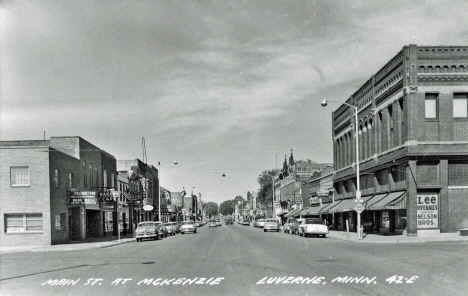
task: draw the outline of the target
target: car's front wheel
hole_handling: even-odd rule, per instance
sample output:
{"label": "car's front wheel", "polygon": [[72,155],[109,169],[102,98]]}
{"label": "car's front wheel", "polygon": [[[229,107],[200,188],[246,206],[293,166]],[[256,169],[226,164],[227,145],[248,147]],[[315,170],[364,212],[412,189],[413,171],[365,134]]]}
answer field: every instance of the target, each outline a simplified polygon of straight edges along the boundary
{"label": "car's front wheel", "polygon": [[268,230],[264,229],[264,233],[265,232]]}

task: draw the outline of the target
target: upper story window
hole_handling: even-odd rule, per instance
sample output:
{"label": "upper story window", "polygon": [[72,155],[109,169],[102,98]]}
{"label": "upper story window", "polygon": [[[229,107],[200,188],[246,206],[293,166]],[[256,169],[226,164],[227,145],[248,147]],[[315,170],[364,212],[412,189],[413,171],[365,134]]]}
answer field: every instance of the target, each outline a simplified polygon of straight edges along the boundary
{"label": "upper story window", "polygon": [[11,187],[25,187],[30,186],[30,180],[29,167],[11,167],[10,170],[11,183]]}
{"label": "upper story window", "polygon": [[60,186],[60,171],[59,169],[55,169],[54,172],[54,178],[55,188],[59,188]]}
{"label": "upper story window", "polygon": [[106,187],[107,187],[107,170],[103,170],[103,186]]}
{"label": "upper story window", "polygon": [[111,173],[111,187],[114,188],[115,188],[115,174]]}
{"label": "upper story window", "polygon": [[438,118],[437,109],[437,101],[438,95],[436,94],[426,94],[425,97],[425,118],[428,119],[436,119]]}
{"label": "upper story window", "polygon": [[68,177],[69,185],[69,189],[72,189],[74,186],[74,177],[73,173],[69,173]]}
{"label": "upper story window", "polygon": [[453,118],[468,118],[468,94],[454,94],[453,103]]}

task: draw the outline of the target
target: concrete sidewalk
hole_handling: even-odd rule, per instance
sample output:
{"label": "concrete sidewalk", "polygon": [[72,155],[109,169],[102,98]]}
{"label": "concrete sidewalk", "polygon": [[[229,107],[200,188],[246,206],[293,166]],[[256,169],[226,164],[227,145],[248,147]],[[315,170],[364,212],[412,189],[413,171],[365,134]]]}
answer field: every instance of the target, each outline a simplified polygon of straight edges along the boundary
{"label": "concrete sidewalk", "polygon": [[104,248],[126,243],[135,242],[135,238],[130,235],[122,236],[119,242],[118,236],[107,237],[99,238],[91,238],[84,241],[72,241],[67,244],[62,244],[46,246],[31,246],[9,247],[0,247],[0,255],[9,254],[19,253],[24,252],[30,252],[34,253],[39,252],[66,252],[84,250],[93,249]]}
{"label": "concrete sidewalk", "polygon": [[439,235],[431,236],[417,236],[395,235],[373,234],[368,234],[364,233],[362,240],[357,240],[357,232],[350,232],[348,238],[348,233],[345,231],[340,231],[330,230],[328,236],[329,238],[353,242],[360,243],[419,243],[442,242],[468,242],[468,236],[462,236],[458,233],[443,233]]}

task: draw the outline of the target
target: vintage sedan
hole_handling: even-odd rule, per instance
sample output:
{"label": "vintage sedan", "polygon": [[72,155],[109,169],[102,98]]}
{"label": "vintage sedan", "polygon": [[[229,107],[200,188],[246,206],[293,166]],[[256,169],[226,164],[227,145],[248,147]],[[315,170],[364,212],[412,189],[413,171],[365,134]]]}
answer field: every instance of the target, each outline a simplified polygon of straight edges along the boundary
{"label": "vintage sedan", "polygon": [[290,228],[291,230],[291,225],[295,223],[296,221],[296,219],[294,218],[289,218],[285,224],[284,225],[284,229],[283,229],[285,233],[291,233]]}
{"label": "vintage sedan", "polygon": [[153,222],[161,226],[162,230],[164,234],[164,237],[167,237],[168,233],[168,229],[167,228],[164,224],[165,223],[158,221]]}
{"label": "vintage sedan", "polygon": [[264,219],[259,219],[259,221],[257,223],[257,227],[262,228],[263,228],[266,220]]}
{"label": "vintage sedan", "polygon": [[171,235],[175,235],[177,231],[175,226],[171,223],[167,222],[169,223],[164,223],[164,227],[165,226],[167,230],[167,234]]}
{"label": "vintage sedan", "polygon": [[302,222],[299,226],[299,233],[301,236],[314,235],[321,236],[325,238],[328,233],[329,233],[328,228],[327,226],[322,223],[322,221],[318,218],[305,218],[303,224]]}
{"label": "vintage sedan", "polygon": [[138,223],[136,230],[136,241],[139,242],[143,240],[144,239],[153,239],[158,240],[161,236],[161,239],[164,235],[164,232],[160,224],[150,221],[146,221],[148,222],[142,222]]}
{"label": "vintage sedan", "polygon": [[180,225],[176,222],[170,222],[168,223],[172,224],[173,228],[175,229],[176,233],[180,232]]}
{"label": "vintage sedan", "polygon": [[289,233],[299,235],[299,226],[303,223],[305,219],[301,218],[299,219],[295,219],[295,221],[289,225],[290,229]]}
{"label": "vintage sedan", "polygon": [[196,233],[197,232],[197,228],[194,221],[192,220],[188,220],[190,221],[186,221],[182,222],[181,230],[181,234],[188,232]]}
{"label": "vintage sedan", "polygon": [[263,225],[264,232],[271,230],[279,232],[280,230],[280,225],[276,219],[266,219],[265,222],[264,227]]}

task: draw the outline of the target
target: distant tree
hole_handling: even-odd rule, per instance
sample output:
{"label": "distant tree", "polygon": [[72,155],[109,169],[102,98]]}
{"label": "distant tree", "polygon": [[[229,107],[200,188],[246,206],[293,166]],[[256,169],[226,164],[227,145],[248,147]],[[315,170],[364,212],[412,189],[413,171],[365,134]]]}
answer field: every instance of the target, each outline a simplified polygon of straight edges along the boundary
{"label": "distant tree", "polygon": [[203,206],[205,210],[206,215],[209,217],[213,217],[218,215],[219,211],[219,209],[218,204],[217,204],[213,202],[206,202],[208,203],[204,203]]}
{"label": "distant tree", "polygon": [[274,180],[273,176],[274,177],[281,171],[273,169],[272,170],[268,170],[263,172],[258,178],[258,182],[260,186],[260,189],[257,195],[257,202],[259,202],[263,205],[264,205],[268,208],[272,208],[272,204],[273,188],[272,183]]}
{"label": "distant tree", "polygon": [[223,215],[232,215],[235,211],[235,205],[238,203],[234,200],[229,200],[222,202],[220,205],[220,213]]}

